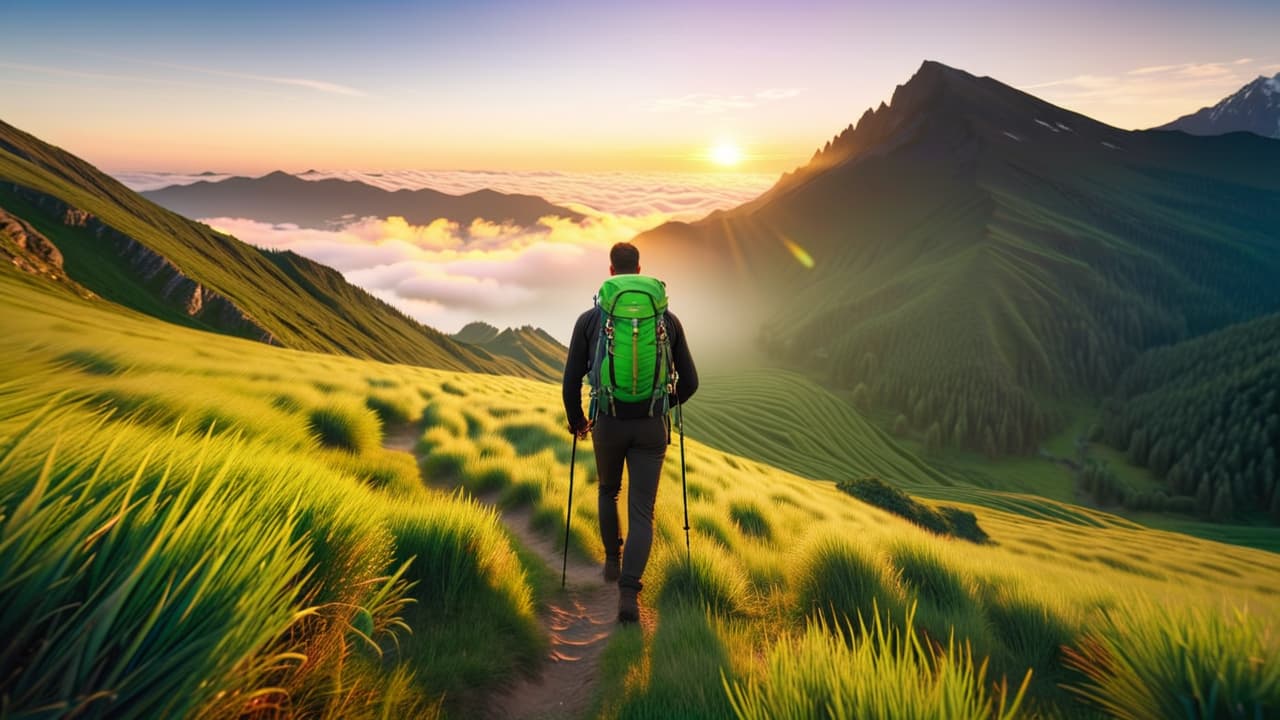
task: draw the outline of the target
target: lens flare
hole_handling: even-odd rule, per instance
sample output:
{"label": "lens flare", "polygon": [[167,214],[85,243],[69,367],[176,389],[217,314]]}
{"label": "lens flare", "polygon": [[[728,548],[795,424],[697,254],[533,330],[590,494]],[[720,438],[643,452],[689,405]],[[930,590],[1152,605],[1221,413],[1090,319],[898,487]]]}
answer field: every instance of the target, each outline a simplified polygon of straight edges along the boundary
{"label": "lens flare", "polygon": [[806,250],[798,244],[787,238],[782,238],[783,242],[786,247],[799,263],[807,269],[812,269],[814,266],[814,260]]}

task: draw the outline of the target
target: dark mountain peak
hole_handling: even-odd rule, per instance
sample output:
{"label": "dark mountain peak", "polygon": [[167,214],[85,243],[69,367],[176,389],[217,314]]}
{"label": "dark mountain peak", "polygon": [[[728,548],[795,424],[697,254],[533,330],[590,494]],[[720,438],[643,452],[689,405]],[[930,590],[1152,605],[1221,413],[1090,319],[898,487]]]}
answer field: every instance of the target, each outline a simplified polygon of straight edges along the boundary
{"label": "dark mountain peak", "polygon": [[261,181],[282,182],[290,182],[298,180],[296,177],[282,170],[275,170],[257,179]]}
{"label": "dark mountain peak", "polygon": [[474,321],[461,328],[458,332],[453,334],[453,339],[464,343],[475,345],[488,343],[500,335],[499,329],[492,325],[481,321]]}
{"label": "dark mountain peak", "polygon": [[1163,130],[1178,130],[1194,135],[1217,135],[1240,131],[1249,132],[1265,137],[1280,138],[1280,72],[1273,77],[1259,76],[1213,106],[1205,107],[1194,113],[1183,116],[1172,122],[1155,129]]}

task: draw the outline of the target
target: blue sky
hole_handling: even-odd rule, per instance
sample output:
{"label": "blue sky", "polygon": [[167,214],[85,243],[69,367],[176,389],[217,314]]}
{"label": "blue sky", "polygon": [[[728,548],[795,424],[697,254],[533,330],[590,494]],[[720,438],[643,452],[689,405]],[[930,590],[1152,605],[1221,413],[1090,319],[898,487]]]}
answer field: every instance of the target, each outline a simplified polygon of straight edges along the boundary
{"label": "blue sky", "polygon": [[728,141],[743,148],[742,170],[776,172],[803,162],[817,145],[885,98],[927,58],[993,77],[1121,127],[1147,127],[1213,102],[1258,74],[1280,71],[1275,29],[1280,26],[1280,2],[1255,2],[891,3],[470,2],[266,3],[75,2],[7,0],[0,6],[0,90],[6,98],[2,118],[107,167],[192,170],[213,165],[239,171],[305,167],[680,170],[707,169],[707,147]]}

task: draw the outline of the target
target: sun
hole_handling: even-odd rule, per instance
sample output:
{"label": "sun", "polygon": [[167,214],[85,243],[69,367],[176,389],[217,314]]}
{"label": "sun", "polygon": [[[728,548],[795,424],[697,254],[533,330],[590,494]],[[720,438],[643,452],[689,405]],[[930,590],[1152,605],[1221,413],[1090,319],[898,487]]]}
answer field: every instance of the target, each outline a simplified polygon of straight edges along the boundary
{"label": "sun", "polygon": [[742,159],[742,150],[735,144],[728,141],[721,141],[712,147],[709,152],[710,160],[715,164],[724,167],[732,167],[738,165]]}

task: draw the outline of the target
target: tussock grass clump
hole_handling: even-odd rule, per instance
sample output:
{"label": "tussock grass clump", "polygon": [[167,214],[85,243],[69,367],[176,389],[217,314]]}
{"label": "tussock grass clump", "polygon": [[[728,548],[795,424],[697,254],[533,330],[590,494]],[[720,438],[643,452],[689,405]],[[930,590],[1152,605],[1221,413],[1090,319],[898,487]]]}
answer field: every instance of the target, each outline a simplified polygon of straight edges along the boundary
{"label": "tussock grass clump", "polygon": [[413,636],[401,640],[401,650],[421,670],[419,678],[433,694],[444,693],[447,697],[462,696],[476,688],[491,687],[513,677],[518,671],[530,669],[546,645],[534,612],[533,597],[526,574],[494,510],[469,502],[455,502],[422,506],[397,505],[388,512],[388,525],[395,538],[396,562],[412,561],[404,577],[415,584],[411,593],[416,602],[405,610],[405,618],[415,630]]}
{"label": "tussock grass clump", "polygon": [[567,462],[570,454],[569,443],[572,439],[567,430],[561,431],[541,422],[513,422],[500,428],[499,432],[514,448],[519,455],[532,455],[546,449],[551,449],[562,462]]}
{"label": "tussock grass clump", "polygon": [[745,575],[736,560],[716,546],[705,546],[692,556],[692,562],[682,553],[667,556],[660,569],[657,587],[652,589],[661,608],[673,608],[681,606],[704,607],[713,613],[726,616],[745,615],[751,610],[753,593]]}
{"label": "tussock grass clump", "polygon": [[460,397],[464,397],[467,395],[467,391],[459,385],[450,381],[445,381],[440,385],[440,389],[444,392],[448,394]]}
{"label": "tussock grass clump", "polygon": [[467,443],[450,439],[449,441],[436,446],[422,459],[422,470],[429,481],[438,482],[442,481],[455,482],[464,478],[463,469],[475,455],[474,448]]}
{"label": "tussock grass clump", "polygon": [[114,388],[95,391],[83,396],[89,408],[110,413],[118,418],[151,425],[170,426],[177,424],[181,418],[182,409],[159,394],[141,392]]}
{"label": "tussock grass clump", "polygon": [[1076,647],[1068,650],[1067,664],[1085,674],[1088,680],[1068,688],[1108,713],[1120,718],[1250,718],[1273,717],[1280,711],[1280,642],[1273,619],[1260,618],[1241,611],[1226,613],[1212,609],[1173,610],[1161,604],[1148,602],[1106,612]]}
{"label": "tussock grass clump", "polygon": [[972,604],[971,591],[967,584],[944,559],[941,553],[929,543],[919,540],[900,540],[889,546],[888,553],[891,563],[897,568],[899,576],[906,587],[921,599],[942,610],[959,610]]}
{"label": "tussock grass clump", "polygon": [[870,615],[874,606],[894,619],[904,615],[904,603],[898,580],[878,557],[863,545],[840,537],[825,537],[814,543],[804,554],[792,583],[795,594],[795,608],[804,615],[826,617],[834,626],[856,629],[856,618]]}
{"label": "tussock grass clump", "polygon": [[[710,502],[714,500],[715,495],[715,491],[700,483],[690,480],[686,482],[686,489],[688,496],[691,500],[703,502]],[[676,479],[678,482],[678,475]]]}
{"label": "tussock grass clump", "polygon": [[[1015,689],[1002,684],[993,686],[987,681],[985,664],[975,659],[967,647],[950,640],[942,653],[924,645],[912,631],[882,621],[881,614],[868,607],[870,627],[859,617],[846,621],[859,627],[835,628],[821,618],[809,621],[800,637],[778,643],[769,654],[765,676],[741,682],[724,682],[735,716],[748,720],[899,717],[927,720],[1016,718],[1030,675]],[[841,636],[860,638],[849,644]],[[905,627],[910,628],[912,618],[908,615]]]}
{"label": "tussock grass clump", "polygon": [[354,649],[347,630],[357,607],[364,611],[367,642],[378,642],[397,629],[406,586],[395,574],[387,575],[391,540],[358,492],[350,496],[324,482],[328,469],[301,455],[275,458],[272,446],[231,437],[209,437],[194,445],[188,437],[66,412],[53,424],[85,440],[64,446],[38,433],[41,417],[0,446],[0,531],[8,549],[0,555],[0,577],[24,580],[2,589],[0,628],[7,640],[0,654],[0,674],[5,678],[6,712],[25,717],[38,708],[73,708],[86,717],[242,716],[256,697],[274,704],[285,700],[301,715],[343,714],[362,717],[372,705],[411,707],[423,699],[408,691],[383,696],[377,682],[348,663]]}
{"label": "tussock grass clump", "polygon": [[500,500],[502,507],[522,507],[536,504],[543,496],[543,483],[535,481],[522,480],[513,482],[504,487]]}
{"label": "tussock grass clump", "polygon": [[717,517],[710,515],[694,515],[691,520],[691,530],[699,535],[710,539],[726,549],[730,549],[733,545],[729,531]]}
{"label": "tussock grass clump", "polygon": [[422,419],[423,426],[428,429],[435,428],[441,428],[457,438],[466,437],[468,432],[467,422],[460,408],[451,403],[432,401],[424,409]]}
{"label": "tussock grass clump", "polygon": [[309,427],[322,445],[355,453],[361,453],[379,447],[381,440],[381,426],[376,417],[365,408],[348,404],[333,403],[312,409],[307,416]]}
{"label": "tussock grass clump", "polygon": [[[680,606],[663,610],[661,620],[651,639],[647,641],[639,630],[624,630],[614,635],[605,653],[618,649],[619,656],[605,658],[612,675],[623,680],[622,687],[607,687],[602,694],[606,705],[594,716],[636,720],[675,718],[683,720],[716,720],[733,716],[728,695],[721,689],[726,679],[732,680],[745,673],[744,663],[750,659],[736,655],[744,640],[740,621],[708,614],[695,606]],[[617,671],[618,666],[631,668],[626,674]]]}
{"label": "tussock grass clump", "polygon": [[512,463],[506,459],[488,458],[478,458],[464,464],[462,472],[464,486],[477,495],[481,495],[502,490],[510,485],[513,480],[513,470]]}
{"label": "tussock grass clump", "polygon": [[74,367],[88,374],[95,375],[114,375],[120,373],[125,369],[123,364],[107,355],[86,350],[72,350],[61,355],[58,360]]}
{"label": "tussock grass clump", "polygon": [[769,521],[759,506],[751,502],[735,502],[730,504],[729,516],[743,534],[763,540],[768,541],[772,539],[772,531]]}
{"label": "tussock grass clump", "polygon": [[1044,671],[1060,667],[1062,648],[1076,641],[1077,633],[1072,623],[1046,604],[1037,601],[1011,583],[1000,582],[995,585],[985,585],[980,594],[982,606],[994,635],[1008,651],[1007,665],[1033,668]]}
{"label": "tussock grass clump", "polygon": [[365,398],[365,406],[376,414],[384,426],[406,425],[419,419],[422,412],[421,403],[417,402],[410,393],[373,392]]}
{"label": "tussock grass clump", "polygon": [[354,455],[344,452],[333,453],[332,464],[343,469],[351,475],[373,489],[385,491],[397,497],[420,497],[424,490],[417,461],[407,453],[386,450],[378,448],[363,455]]}

